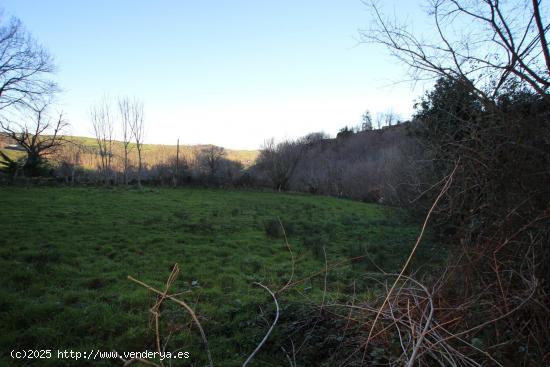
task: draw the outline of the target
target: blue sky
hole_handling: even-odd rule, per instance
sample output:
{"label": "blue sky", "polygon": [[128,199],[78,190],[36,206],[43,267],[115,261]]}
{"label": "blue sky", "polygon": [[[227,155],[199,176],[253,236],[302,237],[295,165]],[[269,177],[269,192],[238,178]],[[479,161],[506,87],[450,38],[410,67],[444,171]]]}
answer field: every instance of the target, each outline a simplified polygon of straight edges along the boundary
{"label": "blue sky", "polygon": [[[136,96],[144,102],[147,128],[147,142],[173,144],[178,137],[185,144],[210,143],[231,148],[256,149],[268,138],[294,138],[313,131],[324,131],[333,135],[342,127],[359,123],[361,115],[367,108],[374,114],[391,108],[405,118],[411,115],[413,102],[423,91],[406,83],[396,83],[407,78],[406,71],[379,46],[358,43],[358,30],[371,24],[368,9],[360,0],[304,1],[121,1],[3,0],[4,16],[17,16],[38,41],[48,49],[55,59],[58,69],[55,77],[63,91],[59,98],[59,108],[64,110],[71,124],[71,134],[91,136],[90,107],[105,94],[115,102],[118,96]],[[386,7],[400,15],[416,18],[422,14],[417,2],[395,0]]]}

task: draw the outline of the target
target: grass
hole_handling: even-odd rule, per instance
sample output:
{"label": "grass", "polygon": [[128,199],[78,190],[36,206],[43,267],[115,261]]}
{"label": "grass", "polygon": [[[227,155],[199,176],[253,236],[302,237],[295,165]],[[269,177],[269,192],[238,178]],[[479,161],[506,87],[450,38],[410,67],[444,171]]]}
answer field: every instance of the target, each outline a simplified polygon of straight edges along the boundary
{"label": "grass", "polygon": [[[207,334],[216,366],[240,365],[266,331],[274,312],[270,296],[252,282],[261,282],[275,291],[285,285],[291,273],[291,257],[275,224],[281,218],[296,260],[294,280],[305,278],[324,269],[324,247],[330,263],[367,254],[385,271],[397,272],[414,242],[419,226],[404,219],[399,210],[345,200],[305,195],[263,192],[179,189],[14,188],[0,188],[0,272],[2,283],[0,294],[0,365],[17,365],[6,352],[14,348],[135,351],[154,350],[155,336],[148,323],[148,310],[154,302],[154,296],[126,278],[128,274],[161,290],[174,263],[179,263],[182,272],[173,287],[173,291],[190,291],[181,297],[195,309]],[[191,353],[191,358],[182,365],[205,366],[206,356],[196,330],[188,331],[189,318],[181,309],[168,305],[163,310],[163,335],[173,331],[167,351],[182,348]],[[360,296],[372,294],[374,285],[363,276],[379,270],[366,259],[332,269],[327,276],[327,300],[338,299],[349,294],[353,281]],[[278,297],[285,317],[285,304],[321,299],[324,286],[324,273],[296,285]],[[252,365],[286,365],[283,354],[274,352],[279,336],[274,335],[271,346],[260,352]],[[430,264],[442,255],[428,242],[419,252],[420,263]],[[34,361],[37,365],[58,366],[59,360]],[[104,360],[93,365],[120,365],[119,362]]]}

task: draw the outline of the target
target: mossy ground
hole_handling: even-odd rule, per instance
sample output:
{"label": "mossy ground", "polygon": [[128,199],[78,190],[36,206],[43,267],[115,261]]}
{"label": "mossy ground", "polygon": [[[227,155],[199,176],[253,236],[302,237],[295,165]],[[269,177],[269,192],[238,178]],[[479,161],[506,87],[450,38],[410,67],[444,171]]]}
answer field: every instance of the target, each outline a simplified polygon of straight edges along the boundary
{"label": "mossy ground", "polygon": [[[154,350],[155,337],[149,325],[149,310],[155,299],[151,293],[126,278],[130,275],[160,289],[175,263],[179,264],[181,271],[172,292],[190,291],[180,296],[196,310],[207,334],[216,366],[240,365],[265,333],[274,313],[271,297],[252,282],[261,282],[275,291],[287,283],[292,271],[291,256],[277,227],[279,217],[283,223],[295,258],[294,281],[321,272],[278,296],[284,313],[286,304],[320,299],[324,288],[325,251],[329,265],[366,254],[388,273],[398,271],[418,235],[419,224],[406,220],[399,210],[375,205],[310,195],[201,189],[154,189],[38,188],[0,188],[0,274],[2,282],[0,293],[0,365],[18,365],[7,353],[12,349],[31,348],[120,351]],[[184,349],[191,353],[190,360],[176,361],[172,365],[205,366],[206,357],[196,329],[188,330],[189,318],[180,308],[167,304],[163,311],[162,335],[172,334],[166,350]],[[327,301],[348,297],[355,281],[355,292],[366,297],[374,289],[363,275],[380,270],[366,259],[342,265],[330,270],[327,276]],[[284,357],[270,352],[273,348],[268,347],[256,357],[254,366],[286,364]],[[422,263],[430,263],[442,254],[427,242],[418,255]],[[83,365],[74,361],[53,359],[30,362],[36,365]],[[120,361],[96,361],[93,365],[120,365]]]}

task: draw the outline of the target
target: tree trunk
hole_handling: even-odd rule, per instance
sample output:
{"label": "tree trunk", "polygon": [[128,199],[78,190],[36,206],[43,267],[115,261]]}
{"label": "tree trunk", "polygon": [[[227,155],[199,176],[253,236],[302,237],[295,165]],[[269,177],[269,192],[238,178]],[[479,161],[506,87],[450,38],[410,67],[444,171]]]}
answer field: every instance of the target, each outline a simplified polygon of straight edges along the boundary
{"label": "tree trunk", "polygon": [[28,175],[33,176],[37,175],[38,165],[39,167],[40,161],[40,157],[37,152],[33,151],[29,151],[28,153],[27,151],[27,159],[23,167],[24,172]]}
{"label": "tree trunk", "polygon": [[124,185],[128,185],[128,179],[127,175],[128,169],[128,151],[127,146],[125,146],[124,151],[124,175],[123,179],[124,181]]}
{"label": "tree trunk", "polygon": [[142,164],[141,149],[142,148],[138,147],[138,187],[140,188],[142,187],[141,182]]}
{"label": "tree trunk", "polygon": [[173,183],[174,187],[176,187],[178,183],[178,179],[179,161],[179,139],[177,139],[177,145],[176,158],[175,173],[174,171]]}

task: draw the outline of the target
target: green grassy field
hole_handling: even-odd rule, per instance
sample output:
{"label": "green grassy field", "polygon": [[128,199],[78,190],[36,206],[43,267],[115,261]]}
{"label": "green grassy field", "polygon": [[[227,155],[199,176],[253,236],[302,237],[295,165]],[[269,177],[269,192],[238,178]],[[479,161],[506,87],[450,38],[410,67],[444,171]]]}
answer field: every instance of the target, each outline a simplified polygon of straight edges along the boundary
{"label": "green grassy field", "polygon": [[[399,210],[345,200],[307,195],[197,189],[176,189],[16,188],[0,188],[0,271],[2,284],[0,294],[0,332],[1,346],[0,365],[21,365],[10,359],[8,352],[13,348],[138,351],[155,349],[155,334],[149,326],[149,310],[156,298],[145,289],[127,279],[128,274],[161,289],[175,262],[182,270],[171,292],[188,292],[179,296],[195,309],[206,332],[216,366],[239,366],[262,338],[274,316],[274,308],[270,295],[252,282],[260,282],[275,291],[287,283],[292,273],[292,261],[278,224],[278,217],[283,221],[295,260],[294,280],[305,279],[279,295],[282,322],[252,365],[259,366],[287,365],[286,358],[278,350],[284,337],[284,331],[295,315],[297,305],[320,300],[324,289],[325,248],[328,265],[367,253],[377,265],[390,272],[398,271],[416,238],[420,225],[406,221]],[[190,317],[181,309],[167,304],[162,310],[162,336],[171,335],[165,350],[182,349],[191,353],[189,360],[175,361],[173,365],[206,366],[206,356],[196,328],[189,329]],[[359,298],[375,291],[364,275],[378,270],[367,258],[332,268],[327,275],[326,302],[349,298],[353,282]],[[428,264],[441,255],[427,242],[417,257]],[[76,361],[51,359],[31,362],[26,365],[87,365]],[[92,365],[121,365],[120,361],[95,361]]]}

